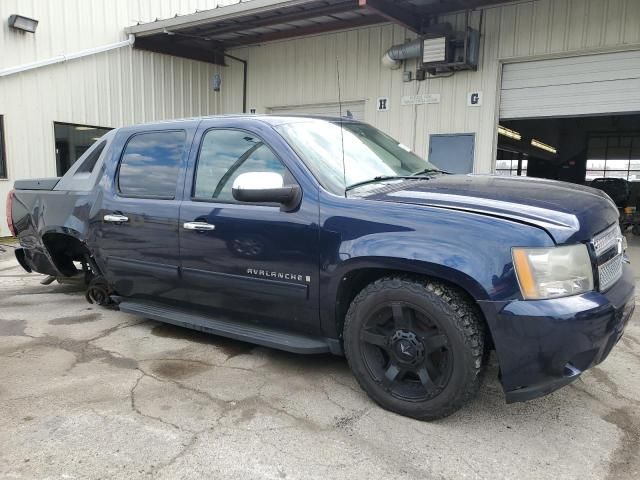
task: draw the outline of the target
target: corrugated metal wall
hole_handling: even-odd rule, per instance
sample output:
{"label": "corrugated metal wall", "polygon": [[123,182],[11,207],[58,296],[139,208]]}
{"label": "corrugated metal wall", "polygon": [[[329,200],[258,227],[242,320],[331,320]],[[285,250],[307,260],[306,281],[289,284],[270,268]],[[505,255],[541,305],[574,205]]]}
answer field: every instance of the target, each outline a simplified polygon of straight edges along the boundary
{"label": "corrugated metal wall", "polygon": [[[1,0],[0,5],[0,18],[2,22],[2,30],[0,34],[0,69],[32,61],[46,59],[59,54],[111,43],[126,39],[124,28],[139,22],[145,23],[160,18],[165,18],[192,13],[198,10],[204,10],[239,2],[236,0]],[[6,21],[10,15],[15,13],[34,18],[40,21],[35,35],[17,33],[9,28]]]}
{"label": "corrugated metal wall", "polygon": [[[0,180],[0,208],[3,213],[6,194],[15,179],[56,175],[53,121],[112,127],[154,120],[211,114],[217,111],[217,98],[208,85],[215,68],[209,64],[135,50],[128,47],[84,58],[0,78],[0,113],[4,119],[9,180]],[[234,3],[213,0],[1,0],[0,68],[6,68],[127,39],[123,28],[138,21],[151,21],[156,18],[191,13],[198,9],[214,8],[217,4]],[[12,31],[5,20],[14,12],[40,20],[36,35]],[[9,234],[3,218],[0,222],[0,236]]]}
{"label": "corrugated metal wall", "polygon": [[[640,0],[532,0],[484,9],[480,71],[457,73],[449,78],[431,78],[423,82],[402,83],[402,71],[384,70],[379,60],[390,46],[413,36],[408,31],[393,25],[376,26],[239,49],[233,53],[249,60],[248,107],[264,113],[271,107],[337,102],[337,68],[339,64],[343,101],[365,101],[365,119],[426,155],[430,133],[474,133],[476,137],[475,171],[486,172],[493,168],[495,139],[502,63],[557,56],[640,47]],[[236,61],[221,69],[223,77],[222,93],[214,93],[208,85],[215,68],[209,65],[125,48],[96,56],[0,79],[0,114],[5,116],[9,178],[55,175],[53,121],[113,126],[163,118],[241,111],[242,67]],[[123,40],[125,25],[236,2],[208,0],[1,0],[0,18],[5,19],[12,13],[21,13],[41,20],[36,37],[15,34],[4,24],[0,41],[0,68],[46,58],[54,55]],[[402,95],[434,93],[441,96],[440,104],[400,106]],[[467,107],[466,92],[481,90],[484,95],[482,107]],[[376,98],[389,96],[391,109],[386,112],[375,111]],[[0,208],[4,210],[4,198],[10,182],[0,180]],[[457,16],[446,19],[462,30],[464,17]],[[472,21],[478,23],[480,13],[475,11]],[[8,233],[2,221],[0,234]]]}
{"label": "corrugated metal wall", "polygon": [[[598,51],[607,51],[631,48],[640,49],[640,0],[537,0],[485,10],[483,33],[484,37],[480,72],[470,74],[469,84],[484,91],[486,101],[480,109],[475,129],[477,133],[476,171],[490,171],[494,165],[495,125],[498,119],[499,88],[502,63],[552,57],[554,56],[588,54]],[[459,104],[459,111],[467,107]]]}
{"label": "corrugated metal wall", "polygon": [[[435,133],[476,133],[476,172],[489,172],[493,167],[499,85],[502,62],[517,61],[569,53],[576,54],[613,49],[640,48],[640,0],[532,0],[484,9],[483,31],[479,72],[460,72],[448,78],[431,78],[423,82],[402,83],[402,70],[393,71],[382,68],[380,61],[383,53],[392,45],[412,37],[411,33],[397,26],[383,25],[268,44],[236,50],[235,54],[249,60],[249,82],[248,107],[266,113],[271,106],[278,106],[336,102],[338,97],[336,64],[340,69],[343,100],[366,100],[365,119],[426,156],[429,135]],[[228,70],[223,70],[225,95],[222,106],[225,112],[239,111],[241,72],[240,65],[231,65]],[[441,94],[441,103],[415,106],[401,106],[401,96],[417,94]],[[483,106],[467,107],[467,92],[483,91]],[[391,108],[388,112],[376,112],[375,104],[378,97],[389,97]],[[463,29],[464,17],[459,15],[442,19],[451,22],[459,31]],[[471,20],[473,25],[478,25],[480,13],[475,11]]]}

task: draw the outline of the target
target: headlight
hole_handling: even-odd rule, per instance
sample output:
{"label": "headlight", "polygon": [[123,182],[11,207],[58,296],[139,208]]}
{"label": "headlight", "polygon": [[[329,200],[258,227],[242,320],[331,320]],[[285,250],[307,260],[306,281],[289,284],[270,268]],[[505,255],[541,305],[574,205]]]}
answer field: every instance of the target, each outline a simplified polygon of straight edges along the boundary
{"label": "headlight", "polygon": [[594,286],[592,266],[586,245],[581,244],[576,245],[546,248],[513,248],[512,253],[515,269],[522,294],[525,299],[543,299],[560,297],[578,294],[593,290]]}

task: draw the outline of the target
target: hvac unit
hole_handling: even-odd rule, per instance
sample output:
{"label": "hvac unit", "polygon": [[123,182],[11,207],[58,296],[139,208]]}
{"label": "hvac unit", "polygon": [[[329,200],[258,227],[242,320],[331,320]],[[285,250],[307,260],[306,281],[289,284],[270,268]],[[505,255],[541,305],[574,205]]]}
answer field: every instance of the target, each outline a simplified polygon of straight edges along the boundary
{"label": "hvac unit", "polygon": [[433,75],[464,70],[477,70],[479,57],[480,41],[480,33],[476,30],[467,27],[466,32],[459,32],[451,33],[436,37],[428,36],[422,38],[422,69]]}

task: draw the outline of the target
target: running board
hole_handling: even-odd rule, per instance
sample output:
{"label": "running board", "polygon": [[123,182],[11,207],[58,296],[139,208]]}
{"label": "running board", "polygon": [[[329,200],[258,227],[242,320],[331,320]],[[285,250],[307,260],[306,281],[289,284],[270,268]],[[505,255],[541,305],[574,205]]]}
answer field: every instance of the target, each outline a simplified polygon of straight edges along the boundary
{"label": "running board", "polygon": [[124,312],[139,315],[159,321],[233,339],[299,354],[313,354],[330,353],[341,354],[341,350],[338,340],[319,338],[263,327],[256,325],[232,321],[228,319],[210,318],[161,305],[123,300],[119,305],[119,309]]}

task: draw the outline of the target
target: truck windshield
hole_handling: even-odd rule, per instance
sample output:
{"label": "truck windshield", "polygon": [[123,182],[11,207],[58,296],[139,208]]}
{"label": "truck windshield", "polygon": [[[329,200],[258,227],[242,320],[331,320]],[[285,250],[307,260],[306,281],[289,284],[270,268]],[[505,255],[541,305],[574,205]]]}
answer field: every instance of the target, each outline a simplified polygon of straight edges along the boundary
{"label": "truck windshield", "polygon": [[[436,167],[415,154],[408,148],[370,125],[352,122],[331,121],[316,119],[306,119],[276,126],[276,130],[280,133],[301,158],[323,186],[332,193],[340,195],[344,194],[345,190],[358,184],[366,185],[370,180],[387,180],[393,177],[403,177],[440,172]],[[343,143],[344,145],[344,170],[343,167]],[[344,129],[341,134],[341,122]]]}

